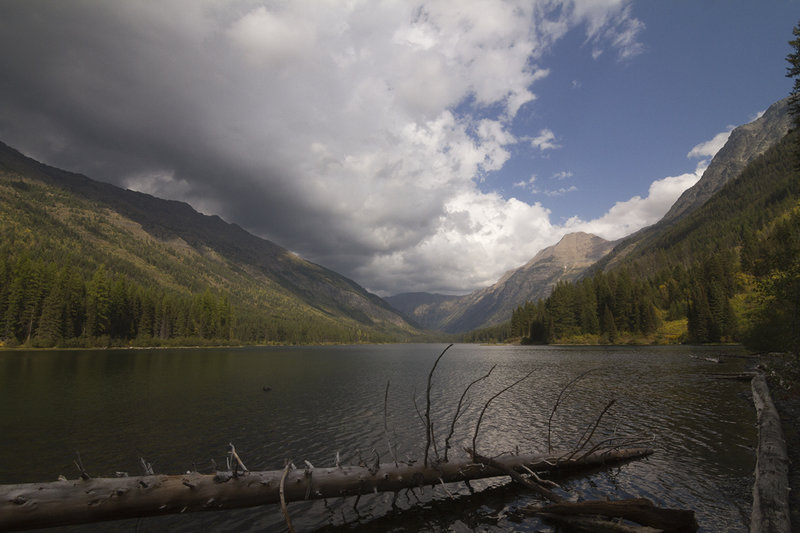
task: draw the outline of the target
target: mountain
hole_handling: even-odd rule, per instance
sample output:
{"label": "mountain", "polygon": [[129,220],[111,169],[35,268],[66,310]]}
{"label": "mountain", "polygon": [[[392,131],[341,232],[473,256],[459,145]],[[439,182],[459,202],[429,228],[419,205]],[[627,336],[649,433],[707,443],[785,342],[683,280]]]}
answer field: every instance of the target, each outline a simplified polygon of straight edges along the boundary
{"label": "mountain", "polygon": [[557,244],[542,250],[526,264],[519,268],[508,272],[493,285],[464,296],[447,296],[418,293],[396,295],[385,299],[394,307],[424,327],[452,333],[464,332],[501,323],[507,321],[516,307],[528,301],[534,301],[547,296],[558,281],[571,281],[576,279],[591,265],[611,250],[614,244],[599,237],[582,232],[565,235]]}
{"label": "mountain", "polygon": [[686,231],[687,224],[679,224],[741,174],[746,167],[785,137],[791,125],[791,118],[788,111],[788,98],[771,105],[762,116],[750,123],[735,128],[724,145],[715,156],[699,181],[681,195],[661,221],[615,243],[610,243],[597,237],[584,234],[569,234],[555,246],[543,250],[527,264],[516,270],[508,272],[493,286],[459,297],[445,297],[438,295],[398,295],[386,299],[391,305],[424,327],[456,333],[498,324],[508,320],[513,310],[527,301],[534,301],[548,296],[558,281],[572,281],[582,276],[589,270],[610,269],[646,256],[648,261],[640,261],[637,268],[659,269],[662,251],[673,241],[685,242],[675,232]]}
{"label": "mountain", "polygon": [[[7,251],[6,271],[14,267],[9,256],[23,257],[22,249],[33,258],[78,267],[83,278],[89,278],[101,264],[113,275],[121,275],[144,287],[154,286],[177,295],[192,295],[207,289],[231,295],[231,304],[240,308],[238,324],[248,324],[250,340],[273,341],[322,341],[332,335],[340,340],[400,340],[417,331],[386,303],[351,280],[321,266],[305,260],[276,244],[253,235],[243,229],[220,218],[199,213],[186,203],[161,199],[142,193],[131,191],[39,163],[0,142],[0,236]],[[276,322],[286,338],[274,340]],[[3,315],[3,300],[0,292],[0,319]],[[29,337],[36,328],[29,325]]]}
{"label": "mountain", "polygon": [[779,143],[789,131],[791,122],[787,98],[779,101],[770,106],[762,116],[751,122],[734,129],[725,144],[716,154],[698,182],[684,192],[661,220],[655,224],[620,240],[614,250],[598,262],[592,269],[608,269],[653,251],[657,241],[663,238],[681,220],[689,215],[703,205],[730,182],[738,178],[746,167],[769,149]]}
{"label": "mountain", "polygon": [[[737,175],[733,176],[704,202],[625,240],[574,284],[559,284],[546,300],[516,308],[506,329],[487,332],[493,338],[521,336],[531,343],[701,343],[742,342],[752,350],[800,352],[800,332],[796,329],[800,310],[800,179],[798,172],[800,131],[795,129],[751,159]],[[731,151],[720,151],[718,165],[729,162]],[[761,151],[763,146],[750,145],[743,153]]]}
{"label": "mountain", "polygon": [[775,103],[768,108],[761,117],[747,124],[738,127],[733,130],[725,144],[714,157],[699,181],[684,192],[660,221],[663,224],[682,217],[703,204],[715,193],[720,190],[731,180],[736,178],[749,163],[783,138],[791,127],[791,118],[788,107],[789,99],[787,98]]}

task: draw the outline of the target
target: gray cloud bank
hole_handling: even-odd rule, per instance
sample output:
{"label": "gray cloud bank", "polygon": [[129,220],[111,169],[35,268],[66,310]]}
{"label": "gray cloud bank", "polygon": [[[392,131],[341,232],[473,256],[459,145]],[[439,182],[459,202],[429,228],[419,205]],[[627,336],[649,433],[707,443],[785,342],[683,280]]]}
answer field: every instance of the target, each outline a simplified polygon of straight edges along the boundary
{"label": "gray cloud bank", "polygon": [[[640,23],[631,17],[627,0],[543,2],[343,2],[314,0],[286,2],[183,0],[121,2],[20,0],[0,3],[0,139],[45,162],[158,196],[186,201],[205,213],[215,213],[341,273],[382,294],[413,290],[463,292],[492,283],[506,270],[522,264],[571,229],[594,229],[591,223],[574,219],[564,226],[552,225],[546,207],[479,191],[478,182],[509,159],[511,146],[530,143],[511,134],[511,122],[521,107],[533,101],[535,82],[549,73],[538,64],[553,44],[572,28],[581,27],[594,50],[618,53],[621,58],[637,54]],[[597,231],[615,239],[624,230],[607,217]]]}

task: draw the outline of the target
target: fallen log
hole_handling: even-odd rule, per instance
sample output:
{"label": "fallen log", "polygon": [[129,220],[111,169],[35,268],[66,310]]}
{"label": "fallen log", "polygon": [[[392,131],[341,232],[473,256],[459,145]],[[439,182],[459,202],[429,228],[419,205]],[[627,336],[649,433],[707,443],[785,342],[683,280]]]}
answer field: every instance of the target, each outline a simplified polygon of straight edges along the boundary
{"label": "fallen log", "polygon": [[510,470],[521,472],[568,472],[621,462],[649,455],[654,452],[646,447],[600,451],[565,461],[566,454],[530,455],[506,455],[492,459],[501,469],[467,460],[457,462],[401,464],[388,463],[369,466],[337,466],[329,468],[314,468],[310,463],[303,469],[267,471],[219,472],[215,474],[153,475],[134,477],[81,479],[11,485],[0,485],[0,530],[9,531],[177,513],[239,508],[286,502],[325,498],[356,496],[377,492],[393,492],[425,486],[503,476]]}
{"label": "fallen log", "polygon": [[[562,502],[544,506],[528,507],[526,512],[544,517],[562,523],[588,524],[593,526],[597,532],[602,525],[607,531],[617,531],[615,522],[604,525],[605,520],[597,517],[621,518],[639,524],[645,528],[649,528],[666,533],[692,533],[697,531],[698,527],[693,510],[672,509],[656,507],[650,500],[640,498],[627,500],[607,501],[598,500],[578,502]],[[574,520],[575,517],[591,517],[587,520]]]}
{"label": "fallen log", "polygon": [[615,520],[611,520],[597,516],[573,516],[543,512],[536,514],[540,517],[565,528],[571,533],[664,533],[663,530],[654,528],[647,526],[629,525]]}
{"label": "fallen log", "polygon": [[752,380],[751,385],[756,414],[758,430],[758,444],[753,492],[753,502],[750,531],[754,533],[766,532],[787,533],[792,531],[789,506],[788,459],[786,445],[780,418],[771,397],[764,374],[758,374]]}

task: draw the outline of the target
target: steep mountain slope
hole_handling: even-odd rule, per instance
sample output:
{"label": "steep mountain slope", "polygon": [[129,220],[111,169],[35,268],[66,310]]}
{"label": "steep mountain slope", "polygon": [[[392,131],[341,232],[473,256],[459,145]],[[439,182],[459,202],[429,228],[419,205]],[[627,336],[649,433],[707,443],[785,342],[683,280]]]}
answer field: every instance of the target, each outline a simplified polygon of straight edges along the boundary
{"label": "steep mountain slope", "polygon": [[493,285],[461,297],[444,297],[440,295],[415,296],[397,295],[386,299],[389,303],[423,326],[452,333],[456,333],[501,323],[508,320],[514,308],[530,300],[535,300],[547,296],[557,282],[563,280],[570,281],[576,279],[591,265],[612,249],[613,243],[596,236],[584,233],[573,233],[565,236],[558,244],[542,250],[524,266],[508,272]]}
{"label": "steep mountain slope", "polygon": [[663,226],[645,240],[638,242],[636,250],[606,269],[596,269],[577,283],[558,285],[546,300],[517,308],[512,316],[508,335],[525,336],[531,342],[625,342],[674,342],[711,343],[744,341],[751,347],[763,350],[800,350],[797,317],[800,313],[800,174],[797,170],[800,130],[794,130],[750,162],[736,178],[731,180],[699,207]]}
{"label": "steep mountain slope", "polygon": [[384,298],[384,300],[414,323],[419,325],[425,328],[435,330],[439,328],[439,322],[441,318],[442,310],[451,305],[457,305],[457,302],[463,298],[463,296],[437,294],[421,292],[415,292],[413,293],[402,293]]}
{"label": "steep mountain slope", "polygon": [[348,279],[330,270],[302,259],[282,247],[253,235],[236,225],[227,223],[218,217],[202,215],[185,203],[165,200],[92,180],[86,177],[41,164],[0,143],[1,228],[5,241],[14,240],[23,248],[34,242],[43,243],[35,253],[47,253],[48,247],[59,249],[87,272],[103,263],[116,272],[123,272],[139,283],[153,284],[180,292],[192,293],[207,287],[230,292],[236,303],[254,313],[271,316],[278,320],[310,321],[329,329],[341,328],[363,331],[399,339],[416,330],[382,300]]}
{"label": "steep mountain slope", "polygon": [[788,97],[770,106],[762,116],[750,123],[738,127],[733,130],[724,146],[719,150],[699,181],[683,193],[662,219],[662,224],[682,217],[706,202],[709,198],[731,180],[736,178],[749,163],[783,138],[791,127],[791,119],[788,109]]}
{"label": "steep mountain slope", "polygon": [[738,177],[747,165],[780,141],[788,133],[791,123],[791,118],[788,108],[788,99],[783,99],[770,106],[762,116],[753,122],[734,128],[726,143],[714,157],[701,178],[694,186],[686,190],[660,221],[655,224],[621,240],[617,246],[593,268],[611,269],[630,256],[635,257],[644,249],[651,249],[657,239],[673,225],[704,204],[727,184]]}

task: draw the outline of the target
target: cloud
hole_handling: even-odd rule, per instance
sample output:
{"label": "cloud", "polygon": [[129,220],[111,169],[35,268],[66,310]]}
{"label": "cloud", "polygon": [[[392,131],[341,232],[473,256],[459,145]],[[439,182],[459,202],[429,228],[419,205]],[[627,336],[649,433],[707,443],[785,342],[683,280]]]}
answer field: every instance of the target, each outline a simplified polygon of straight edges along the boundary
{"label": "cloud", "polygon": [[634,196],[628,200],[615,203],[602,217],[589,221],[585,221],[576,216],[567,220],[563,226],[573,231],[586,231],[610,240],[618,239],[658,222],[667,212],[685,190],[697,183],[701,178],[712,158],[726,142],[732,129],[730,128],[717,134],[711,139],[698,144],[687,154],[687,158],[704,158],[696,164],[694,171],[675,176],[658,179],[651,183],[646,197]]}
{"label": "cloud", "polygon": [[600,218],[586,222],[574,216],[565,223],[565,227],[573,231],[584,231],[598,235],[609,240],[618,239],[655,223],[660,220],[683,192],[699,180],[706,167],[698,167],[694,172],[672,177],[662,178],[651,183],[647,196],[643,198],[637,195],[626,201],[617,202],[609,211]]}
{"label": "cloud", "polygon": [[701,143],[693,147],[687,155],[690,158],[711,158],[722,148],[727,141],[734,127],[730,126],[727,130],[719,133],[709,140]]}
{"label": "cloud", "polygon": [[632,16],[630,2],[611,0],[576,0],[570,4],[572,8],[571,17],[578,20],[586,20],[586,42],[592,45],[592,57],[596,60],[604,53],[605,47],[609,46],[617,51],[617,58],[622,61],[631,59],[644,52],[644,46],[639,40],[640,33],[645,29],[644,23]]}
{"label": "cloud", "polygon": [[542,151],[559,148],[561,146],[555,142],[556,140],[555,134],[549,129],[542,129],[539,134],[539,135],[531,139],[531,145],[536,148]]}
{"label": "cloud", "polygon": [[533,174],[527,181],[523,180],[514,183],[513,186],[515,188],[522,188],[533,194],[539,193],[539,191],[536,185],[537,177]]}
{"label": "cloud", "polygon": [[299,17],[297,13],[271,13],[264,6],[260,6],[239,19],[228,28],[227,35],[234,45],[255,66],[281,66],[300,59],[312,51],[315,43],[315,29],[305,18]]}
{"label": "cloud", "polygon": [[554,179],[561,180],[567,179],[573,176],[573,173],[570,171],[561,171],[556,173],[552,176]]}
{"label": "cloud", "polygon": [[[522,142],[510,128],[521,108],[535,101],[536,82],[548,76],[547,53],[570,29],[583,28],[592,46],[628,57],[635,52],[641,27],[631,15],[628,1],[565,0],[561,2],[495,1],[386,2],[297,0],[292,2],[173,0],[156,2],[25,1],[0,3],[0,139],[45,162],[128,187],[190,203],[205,212],[213,212],[385,294],[397,290],[471,290],[524,262],[564,231],[550,224],[547,208],[481,191],[479,186],[488,174],[502,168]],[[555,134],[544,128],[532,143],[540,150],[557,148]]]}
{"label": "cloud", "polygon": [[573,186],[558,188],[560,189],[549,190],[545,190],[543,193],[547,196],[552,197],[561,196],[570,192],[573,192],[578,190],[576,186],[572,185]]}

